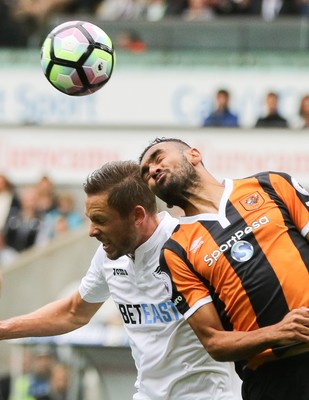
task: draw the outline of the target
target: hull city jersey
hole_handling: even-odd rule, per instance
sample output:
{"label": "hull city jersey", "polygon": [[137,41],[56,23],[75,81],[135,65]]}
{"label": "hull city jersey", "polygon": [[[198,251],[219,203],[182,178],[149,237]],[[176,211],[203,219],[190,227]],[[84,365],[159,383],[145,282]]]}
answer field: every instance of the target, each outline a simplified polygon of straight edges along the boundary
{"label": "hull city jersey", "polygon": [[[191,217],[181,217],[179,226],[165,246],[161,254],[161,264],[162,274],[174,303],[182,314],[188,318],[200,307],[212,299],[226,330],[250,331],[277,323],[291,310],[302,306],[309,307],[309,244],[305,237],[309,231],[309,193],[291,177],[287,174],[267,172],[243,179],[225,181],[225,188],[217,214],[202,214]],[[254,369],[265,361],[284,355],[284,350],[293,351],[293,348],[270,349],[251,359],[243,362],[250,368]]]}
{"label": "hull city jersey", "polygon": [[137,370],[136,393],[133,399],[140,400],[241,400],[240,383],[233,363],[222,363],[214,361],[201,345],[190,326],[169,298],[167,291],[158,271],[160,251],[164,243],[168,239],[178,222],[167,213],[159,213],[160,222],[158,227],[152,236],[135,251],[135,261],[125,255],[117,260],[109,260],[101,245],[98,249],[87,273],[82,280],[79,290],[83,299],[88,302],[105,302],[111,295],[120,312],[129,340]]}

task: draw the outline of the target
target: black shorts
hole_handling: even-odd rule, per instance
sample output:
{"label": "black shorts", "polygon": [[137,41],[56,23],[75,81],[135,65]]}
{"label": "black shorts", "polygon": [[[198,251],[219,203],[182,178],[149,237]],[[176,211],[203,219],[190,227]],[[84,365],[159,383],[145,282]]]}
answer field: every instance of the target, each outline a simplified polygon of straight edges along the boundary
{"label": "black shorts", "polygon": [[309,400],[309,352],[307,353],[284,359],[272,362],[269,362],[254,371],[245,369],[243,377],[242,394],[244,400]]}

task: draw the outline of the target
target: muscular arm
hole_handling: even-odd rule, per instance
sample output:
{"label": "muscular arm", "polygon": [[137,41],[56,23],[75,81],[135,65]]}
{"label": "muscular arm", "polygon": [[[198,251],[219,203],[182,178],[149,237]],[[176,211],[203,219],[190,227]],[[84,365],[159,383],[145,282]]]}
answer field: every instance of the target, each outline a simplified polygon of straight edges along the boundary
{"label": "muscular arm", "polygon": [[281,322],[274,325],[248,332],[232,331],[224,331],[216,311],[212,303],[210,303],[198,309],[193,315],[188,318],[188,321],[194,331],[205,348],[213,358],[219,361],[234,361],[246,359],[274,346],[282,346],[298,342],[309,343],[309,308],[302,308],[291,311]]}
{"label": "muscular arm", "polygon": [[77,291],[72,296],[48,304],[30,313],[8,319],[0,322],[0,339],[10,339],[27,337],[50,336],[66,333],[74,330],[88,323],[92,317],[103,303],[89,303],[83,300]]}

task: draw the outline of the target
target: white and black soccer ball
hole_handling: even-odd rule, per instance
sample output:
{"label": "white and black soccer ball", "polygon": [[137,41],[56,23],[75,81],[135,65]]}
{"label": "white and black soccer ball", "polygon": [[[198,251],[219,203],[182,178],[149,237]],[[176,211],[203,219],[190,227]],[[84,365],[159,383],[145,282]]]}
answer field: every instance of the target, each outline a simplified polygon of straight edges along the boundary
{"label": "white and black soccer ball", "polygon": [[115,53],[111,38],[99,27],[91,23],[83,21],[70,21],[61,24],[51,31],[46,38],[42,46],[41,55],[41,65],[44,73],[49,82],[58,90],[70,96],[79,96],[88,95],[95,92],[104,86],[109,80],[112,74],[115,62]]}

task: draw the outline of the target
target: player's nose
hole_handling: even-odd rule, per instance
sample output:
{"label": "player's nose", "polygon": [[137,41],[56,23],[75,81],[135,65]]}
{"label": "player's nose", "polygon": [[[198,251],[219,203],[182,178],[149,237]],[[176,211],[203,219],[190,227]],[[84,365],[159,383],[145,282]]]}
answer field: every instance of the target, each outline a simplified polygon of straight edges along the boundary
{"label": "player's nose", "polygon": [[159,165],[156,163],[152,163],[150,164],[149,165],[149,174],[151,177],[155,177],[156,175],[160,170]]}
{"label": "player's nose", "polygon": [[99,231],[99,230],[95,224],[91,223],[88,230],[88,233],[90,237],[96,237],[98,235]]}

